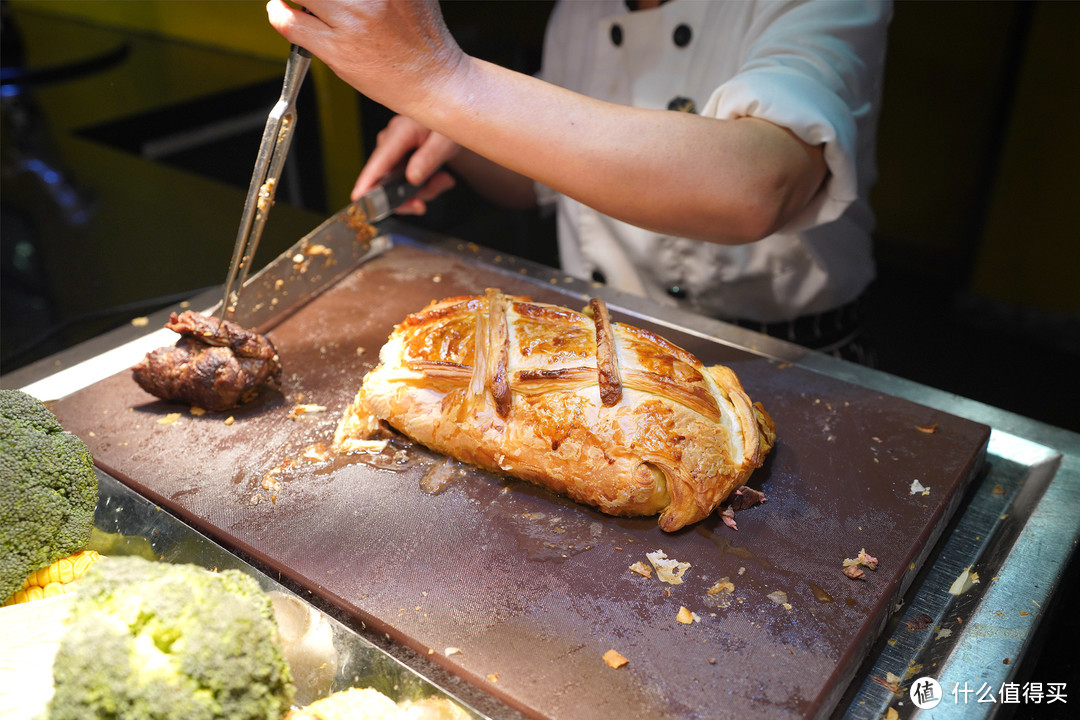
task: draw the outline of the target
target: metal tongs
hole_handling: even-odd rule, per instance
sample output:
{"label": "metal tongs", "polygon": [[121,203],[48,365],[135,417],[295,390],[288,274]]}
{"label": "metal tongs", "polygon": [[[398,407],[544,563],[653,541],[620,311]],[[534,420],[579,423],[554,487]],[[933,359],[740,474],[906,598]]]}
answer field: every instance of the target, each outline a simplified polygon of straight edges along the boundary
{"label": "metal tongs", "polygon": [[[296,99],[311,62],[312,53],[294,44],[290,50],[280,97],[268,116],[245,203],[234,250],[225,284],[219,319],[219,328],[225,319],[232,317],[238,296],[247,278],[269,211],[273,204],[278,182],[294,132],[296,119]],[[238,288],[235,296],[233,292],[234,284]]]}

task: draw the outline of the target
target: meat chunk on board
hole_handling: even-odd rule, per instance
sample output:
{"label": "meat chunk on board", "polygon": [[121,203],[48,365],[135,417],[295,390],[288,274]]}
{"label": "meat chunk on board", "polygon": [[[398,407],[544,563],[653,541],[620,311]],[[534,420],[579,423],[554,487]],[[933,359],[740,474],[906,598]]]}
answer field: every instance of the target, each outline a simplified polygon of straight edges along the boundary
{"label": "meat chunk on board", "polygon": [[190,311],[172,315],[165,327],[182,335],[176,344],[154,350],[132,368],[134,379],[144,390],[160,399],[188,404],[212,411],[228,410],[254,399],[264,387],[280,389],[282,367],[275,347],[268,338],[227,320],[220,324],[217,318]]}

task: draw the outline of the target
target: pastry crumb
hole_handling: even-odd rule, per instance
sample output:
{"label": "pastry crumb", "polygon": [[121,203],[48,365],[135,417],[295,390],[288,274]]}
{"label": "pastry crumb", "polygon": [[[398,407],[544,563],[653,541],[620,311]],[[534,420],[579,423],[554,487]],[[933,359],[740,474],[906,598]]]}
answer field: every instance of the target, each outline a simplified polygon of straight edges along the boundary
{"label": "pastry crumb", "polygon": [[922,485],[917,478],[911,484],[909,494],[914,495],[920,494],[927,497],[930,493],[930,488]]}
{"label": "pastry crumb", "polygon": [[682,577],[691,566],[689,562],[680,562],[674,559],[669,559],[663,551],[658,550],[650,553],[646,553],[646,556],[654,568],[657,572],[657,579],[663,582],[673,585],[683,584]]}
{"label": "pastry crumb", "polygon": [[787,593],[781,590],[776,590],[767,595],[768,599],[778,605],[783,605],[788,602],[788,597]]}
{"label": "pastry crumb", "polygon": [[680,624],[691,625],[695,622],[699,622],[701,617],[684,606],[681,606],[677,614],[676,619]]}
{"label": "pastry crumb", "polygon": [[614,669],[620,668],[628,664],[629,660],[614,649],[609,649],[603,656],[604,662],[610,667]]}
{"label": "pastry crumb", "polygon": [[979,583],[979,576],[977,572],[973,572],[970,565],[955,579],[948,591],[952,595],[960,595],[970,590],[974,585]]}
{"label": "pastry crumb", "polygon": [[288,415],[289,419],[296,420],[301,416],[307,414],[325,412],[327,407],[315,404],[298,404],[293,407]]}
{"label": "pastry crumb", "polygon": [[851,579],[865,579],[865,573],[862,568],[864,567],[872,571],[877,571],[878,559],[868,554],[863,547],[860,551],[855,559],[845,558],[843,562],[843,573]]}
{"label": "pastry crumb", "polygon": [[714,583],[705,593],[709,595],[714,595],[723,592],[734,593],[735,589],[734,585],[727,576],[725,576]]}

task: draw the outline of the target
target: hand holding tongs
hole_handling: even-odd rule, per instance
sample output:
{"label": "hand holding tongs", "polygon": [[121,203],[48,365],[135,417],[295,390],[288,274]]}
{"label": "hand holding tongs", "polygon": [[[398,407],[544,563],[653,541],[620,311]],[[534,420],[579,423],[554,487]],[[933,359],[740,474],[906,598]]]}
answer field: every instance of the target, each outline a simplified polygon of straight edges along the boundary
{"label": "hand holding tongs", "polygon": [[242,288],[253,261],[268,213],[273,203],[276,189],[294,131],[296,116],[295,104],[301,86],[311,61],[311,52],[292,44],[287,64],[281,96],[268,116],[244,207],[236,242],[225,285],[218,325],[234,313],[236,298],[232,292],[234,284],[238,286],[237,295]]}

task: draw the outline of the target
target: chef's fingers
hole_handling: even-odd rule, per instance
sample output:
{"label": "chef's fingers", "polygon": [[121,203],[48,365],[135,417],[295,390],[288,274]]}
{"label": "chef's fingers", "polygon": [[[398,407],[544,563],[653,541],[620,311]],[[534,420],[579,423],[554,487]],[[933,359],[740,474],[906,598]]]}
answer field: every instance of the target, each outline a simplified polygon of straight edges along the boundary
{"label": "chef's fingers", "polygon": [[456,181],[450,173],[443,171],[435,174],[431,178],[415,196],[396,210],[397,214],[410,215],[424,215],[427,210],[427,203],[456,185]]}
{"label": "chef's fingers", "polygon": [[291,6],[282,0],[268,0],[266,7],[267,16],[271,26],[292,43],[302,46],[306,46],[314,33],[325,28],[325,24],[313,14]]}
{"label": "chef's fingers", "polygon": [[444,165],[457,155],[460,148],[455,142],[440,134],[428,131],[426,136],[415,150],[409,160],[406,169],[406,178],[411,184],[420,185],[430,178]]}
{"label": "chef's fingers", "polygon": [[393,169],[414,150],[421,155],[416,164],[411,159],[406,171],[407,178],[415,185],[422,185],[441,163],[431,164],[432,152],[419,150],[432,134],[429,130],[406,116],[399,115],[392,118],[385,128],[377,134],[375,147],[370,154],[356,181],[352,194],[353,201],[357,199],[377,184],[379,180]]}

